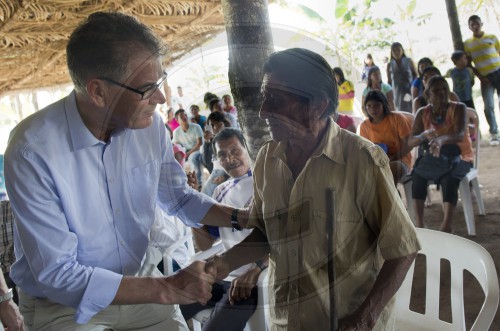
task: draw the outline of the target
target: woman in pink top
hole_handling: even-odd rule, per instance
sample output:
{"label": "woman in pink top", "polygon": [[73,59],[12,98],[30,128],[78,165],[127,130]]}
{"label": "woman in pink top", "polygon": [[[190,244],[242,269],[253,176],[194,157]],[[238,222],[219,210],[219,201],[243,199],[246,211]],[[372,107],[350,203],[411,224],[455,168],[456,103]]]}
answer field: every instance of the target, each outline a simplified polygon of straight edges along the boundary
{"label": "woman in pink top", "polygon": [[223,102],[223,106],[222,108],[224,112],[229,113],[236,117],[237,117],[237,109],[232,104],[232,100],[230,95],[226,94],[225,96],[224,94],[222,98]]}
{"label": "woman in pink top", "polygon": [[[458,192],[460,181],[470,170],[474,156],[471,141],[466,123],[468,118],[466,106],[461,103],[450,101],[450,90],[446,79],[441,76],[434,76],[427,83],[424,93],[429,103],[417,111],[409,143],[411,147],[421,145],[424,149],[423,153],[428,153],[435,157],[440,157],[440,153],[444,155],[444,148],[450,150],[455,149],[456,153],[448,153],[447,158],[452,159],[459,159],[455,166],[439,180],[443,197],[444,213],[443,221],[440,227],[440,231],[451,232],[452,228],[452,222],[458,198]],[[413,201],[416,212],[416,227],[424,227],[423,215],[424,211],[424,203],[427,193],[427,186],[430,179],[422,171],[418,171],[419,164],[417,159],[412,176],[412,189]]]}

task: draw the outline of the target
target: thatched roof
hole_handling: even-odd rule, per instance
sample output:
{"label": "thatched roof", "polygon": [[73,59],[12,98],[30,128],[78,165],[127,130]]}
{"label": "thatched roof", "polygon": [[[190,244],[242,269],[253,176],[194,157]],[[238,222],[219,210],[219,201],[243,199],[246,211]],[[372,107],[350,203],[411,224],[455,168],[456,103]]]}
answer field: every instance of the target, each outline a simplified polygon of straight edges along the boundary
{"label": "thatched roof", "polygon": [[71,82],[66,67],[65,49],[68,38],[78,23],[90,14],[97,11],[117,11],[132,15],[153,28],[157,35],[161,37],[169,47],[170,51],[165,64],[171,63],[224,29],[224,24],[220,0],[194,0],[188,1],[176,0],[63,0],[0,0],[0,94],[10,91],[52,86]]}

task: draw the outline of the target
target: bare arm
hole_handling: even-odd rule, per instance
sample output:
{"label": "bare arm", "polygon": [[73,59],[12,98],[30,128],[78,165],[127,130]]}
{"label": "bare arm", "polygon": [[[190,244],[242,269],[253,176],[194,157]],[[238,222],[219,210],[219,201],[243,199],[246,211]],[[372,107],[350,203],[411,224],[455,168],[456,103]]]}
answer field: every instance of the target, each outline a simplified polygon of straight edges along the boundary
{"label": "bare arm", "polygon": [[418,88],[412,85],[411,89],[411,93],[412,99],[414,99],[419,96],[419,92]]}
{"label": "bare arm", "polygon": [[388,156],[390,160],[390,161],[394,161],[401,160],[404,156],[410,152],[412,148],[410,148],[408,144],[409,136],[405,136],[407,137],[400,137],[399,142],[400,140],[400,148],[395,154],[389,155]]}
{"label": "bare arm", "polygon": [[[17,306],[12,299],[0,303],[0,319],[2,324],[10,331],[20,331],[24,330],[23,323],[23,318]],[[0,294],[5,295],[9,290],[4,277],[3,273],[0,273]]]}
{"label": "bare arm", "polygon": [[417,253],[402,257],[385,261],[379,273],[371,290],[366,298],[354,314],[346,317],[339,321],[339,328],[341,331],[356,330],[371,330],[375,325],[380,314],[389,301],[395,294],[403,282],[410,267],[416,257]]}
{"label": "bare arm", "polygon": [[420,99],[418,97],[414,99],[412,103],[412,111],[414,115],[416,115],[418,110],[422,107],[422,105]]}
{"label": "bare arm", "polygon": [[215,241],[215,240],[210,234],[206,226],[202,226],[201,228],[191,228],[195,245],[200,250],[204,251],[210,248],[211,248]]}
{"label": "bare arm", "polygon": [[441,147],[446,144],[454,144],[460,142],[464,137],[466,131],[467,119],[467,114],[465,104],[459,103],[455,112],[456,116],[453,120],[453,129],[451,133],[437,136],[429,141],[429,150],[434,156],[438,157],[440,153]]}

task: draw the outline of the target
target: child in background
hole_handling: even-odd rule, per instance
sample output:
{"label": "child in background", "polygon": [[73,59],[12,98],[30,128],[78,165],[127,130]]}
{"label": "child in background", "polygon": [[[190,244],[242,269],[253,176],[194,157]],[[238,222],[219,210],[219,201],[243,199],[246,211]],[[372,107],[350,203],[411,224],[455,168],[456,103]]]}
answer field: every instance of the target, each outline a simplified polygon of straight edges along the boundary
{"label": "child in background", "polygon": [[333,70],[335,78],[337,82],[339,89],[339,104],[337,110],[341,113],[351,115],[354,113],[354,85],[350,81],[346,80],[343,72],[341,68],[335,67]]}
{"label": "child in background", "polygon": [[423,72],[425,68],[433,66],[433,64],[432,60],[426,57],[422,58],[418,61],[417,68],[419,76],[413,80],[411,89],[412,99],[416,98],[422,94],[424,90],[424,88],[422,80],[423,76]]}
{"label": "child in background", "polygon": [[371,68],[372,68],[375,66],[376,66],[370,53],[368,53],[364,61],[364,66],[362,72],[362,76],[361,78],[362,82],[367,83],[368,79],[368,74]]}
{"label": "child in background", "polygon": [[417,75],[415,67],[412,59],[406,56],[402,45],[398,42],[394,42],[391,46],[391,54],[390,61],[387,65],[387,76],[388,84],[392,86],[393,90],[396,110],[408,112],[412,113],[412,106],[411,85],[414,79]]}
{"label": "child in background", "polygon": [[453,85],[453,90],[458,96],[460,101],[466,104],[467,107],[475,109],[475,108],[472,96],[472,87],[474,84],[474,80],[475,76],[473,71],[468,65],[468,60],[467,55],[464,51],[458,50],[452,53],[451,59],[455,65],[455,68],[451,69],[446,73],[445,77],[452,79]]}

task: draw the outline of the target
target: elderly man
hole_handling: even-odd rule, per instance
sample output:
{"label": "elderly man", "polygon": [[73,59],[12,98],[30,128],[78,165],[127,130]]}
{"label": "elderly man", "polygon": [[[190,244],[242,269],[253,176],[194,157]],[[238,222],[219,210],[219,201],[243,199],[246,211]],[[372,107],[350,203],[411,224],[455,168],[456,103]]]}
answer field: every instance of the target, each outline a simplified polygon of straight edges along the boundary
{"label": "elderly man", "polygon": [[270,252],[269,272],[271,285],[270,294],[270,330],[334,330],[337,316],[340,330],[392,330],[392,299],[403,280],[420,247],[414,228],[394,186],[387,156],[379,147],[347,131],[340,129],[333,121],[338,99],[335,80],[330,66],[320,55],[304,49],[289,49],[270,56],[264,68],[262,91],[264,99],[259,115],[270,125],[272,140],[265,144],[258,154],[254,169],[254,195],[249,224],[256,228],[243,242],[212,262],[217,268],[217,278],[224,278],[229,271],[258,258],[266,252]]}
{"label": "elderly man", "polygon": [[149,29],[132,17],[117,13],[96,13],[89,16],[71,35],[67,48],[68,69],[76,88],[70,95],[25,119],[12,132],[5,158],[6,185],[16,219],[15,230],[15,250],[17,259],[11,270],[11,277],[20,288],[20,306],[26,325],[33,330],[188,330],[175,303],[208,302],[215,272],[199,261],[170,277],[154,274],[138,278],[148,243],[149,233],[157,206],[170,215],[176,215],[190,226],[199,226],[203,223],[230,227],[230,216],[233,209],[217,205],[214,200],[190,188],[183,170],[174,158],[171,142],[159,115],[155,111],[156,105],[166,102],[160,88],[166,77],[161,64],[162,45]]}

